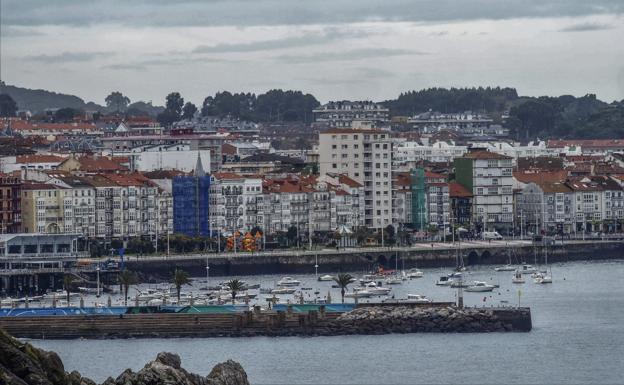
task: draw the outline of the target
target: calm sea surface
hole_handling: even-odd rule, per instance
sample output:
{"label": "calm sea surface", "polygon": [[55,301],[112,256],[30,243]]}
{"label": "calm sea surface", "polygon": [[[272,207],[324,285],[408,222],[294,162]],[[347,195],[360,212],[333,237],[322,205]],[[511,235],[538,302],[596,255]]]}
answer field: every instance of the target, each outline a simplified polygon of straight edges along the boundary
{"label": "calm sea surface", "polygon": [[[63,360],[67,370],[76,370],[97,381],[102,381],[110,375],[116,375],[126,368],[139,369],[161,351],[179,353],[187,370],[206,375],[217,362],[231,358],[241,363],[253,384],[383,384],[454,383],[485,384],[624,383],[624,261],[556,264],[552,266],[554,284],[537,286],[529,277],[524,285],[511,285],[511,272],[494,272],[492,267],[480,267],[467,274],[466,279],[485,280],[501,284],[494,293],[465,293],[466,305],[517,304],[519,287],[521,304],[532,308],[534,330],[528,333],[458,334],[423,334],[368,336],[256,338],[99,340],[33,340],[36,346],[58,352]],[[405,297],[407,293],[423,294],[435,300],[454,300],[455,290],[434,286],[435,279],[448,271],[441,269],[424,269],[425,277],[394,286],[396,298]],[[319,287],[321,294],[329,290],[330,283],[316,283],[312,275],[295,277],[304,281],[302,286]],[[266,287],[280,278],[278,276],[242,277],[251,283],[260,282]],[[339,300],[339,293],[334,289],[331,294],[334,301]]]}

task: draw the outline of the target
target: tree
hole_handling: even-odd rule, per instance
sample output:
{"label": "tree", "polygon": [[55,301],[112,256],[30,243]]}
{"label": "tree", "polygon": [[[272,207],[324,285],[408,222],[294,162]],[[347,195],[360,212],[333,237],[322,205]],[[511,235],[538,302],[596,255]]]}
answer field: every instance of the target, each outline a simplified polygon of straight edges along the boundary
{"label": "tree", "polygon": [[180,120],[184,104],[184,100],[181,96],[179,92],[173,92],[166,96],[166,105],[165,109],[162,113],[158,114],[157,119],[161,125],[165,126],[169,126],[173,123]]}
{"label": "tree", "polygon": [[57,122],[69,122],[73,121],[74,117],[78,116],[82,114],[82,111],[77,109],[71,108],[62,108],[57,110],[54,114],[54,121]]}
{"label": "tree", "polygon": [[176,289],[178,302],[179,304],[180,298],[181,287],[184,285],[190,285],[191,283],[191,279],[190,281],[189,275],[186,271],[179,269],[176,268],[174,274],[173,279],[173,283]]}
{"label": "tree", "polygon": [[393,225],[389,225],[384,228],[384,244],[387,245],[392,245],[396,242],[395,233],[395,229]]}
{"label": "tree", "polygon": [[182,119],[184,119],[188,120],[192,119],[197,111],[197,107],[192,103],[191,102],[187,102],[184,106],[183,108]]}
{"label": "tree", "polygon": [[225,285],[231,293],[232,299],[232,304],[234,304],[235,303],[236,295],[243,290],[244,290],[244,286],[243,282],[237,279],[233,279],[229,281]]}
{"label": "tree", "polygon": [[0,117],[12,117],[16,116],[16,111],[17,113],[18,108],[17,104],[11,96],[7,94],[0,94]]}
{"label": "tree", "polygon": [[130,99],[122,94],[122,93],[118,91],[114,91],[109,95],[105,98],[105,102],[108,108],[112,108],[114,111],[119,112],[125,111],[130,103]]}
{"label": "tree", "polygon": [[336,277],[334,277],[334,280],[340,288],[341,289],[341,293],[342,303],[344,303],[344,298],[347,286],[351,283],[351,282],[353,278],[350,274],[341,273],[343,274],[340,274]]}
{"label": "tree", "polygon": [[69,274],[65,274],[63,277],[63,289],[65,290],[67,298],[67,306],[70,306],[70,294],[75,284],[75,278],[73,275]]}
{"label": "tree", "polygon": [[293,225],[288,228],[286,235],[287,238],[290,246],[291,242],[292,244],[296,244],[297,237],[298,235],[298,231],[297,227]]}
{"label": "tree", "polygon": [[127,305],[129,289],[131,285],[135,285],[139,282],[138,278],[136,274],[126,269],[125,269],[118,275],[119,282],[122,287],[124,295],[124,304]]}

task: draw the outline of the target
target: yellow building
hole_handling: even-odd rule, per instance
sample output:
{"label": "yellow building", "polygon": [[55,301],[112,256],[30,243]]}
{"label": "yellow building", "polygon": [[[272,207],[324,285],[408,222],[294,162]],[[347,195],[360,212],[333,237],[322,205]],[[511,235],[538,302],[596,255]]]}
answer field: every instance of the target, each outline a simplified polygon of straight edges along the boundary
{"label": "yellow building", "polygon": [[43,233],[48,234],[65,233],[69,233],[73,232],[73,211],[71,193],[71,189],[51,184],[37,183],[22,185],[22,231],[26,233]]}

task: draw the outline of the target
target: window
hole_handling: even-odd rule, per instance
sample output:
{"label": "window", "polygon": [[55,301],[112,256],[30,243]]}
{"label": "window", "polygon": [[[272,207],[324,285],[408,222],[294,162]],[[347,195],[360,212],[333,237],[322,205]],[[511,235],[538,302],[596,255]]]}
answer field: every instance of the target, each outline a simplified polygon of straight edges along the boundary
{"label": "window", "polygon": [[337,164],[336,163],[332,163],[332,168],[335,169],[337,168]]}

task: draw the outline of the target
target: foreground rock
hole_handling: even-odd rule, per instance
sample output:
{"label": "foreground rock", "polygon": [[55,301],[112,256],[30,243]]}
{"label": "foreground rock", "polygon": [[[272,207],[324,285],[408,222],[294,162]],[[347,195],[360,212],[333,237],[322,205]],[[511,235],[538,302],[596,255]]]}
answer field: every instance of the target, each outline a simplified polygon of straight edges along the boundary
{"label": "foreground rock", "polygon": [[[82,376],[77,372],[67,373],[59,356],[53,352],[48,352],[34,347],[27,343],[22,343],[0,330],[0,384],[15,385],[97,385],[91,380]],[[241,365],[231,360],[219,364],[214,367],[209,375],[205,377],[188,372],[181,367],[181,361],[178,355],[170,353],[159,353],[156,359],[136,373],[128,369],[115,379],[111,378],[105,381],[103,385],[193,385],[249,385],[246,374]]]}

